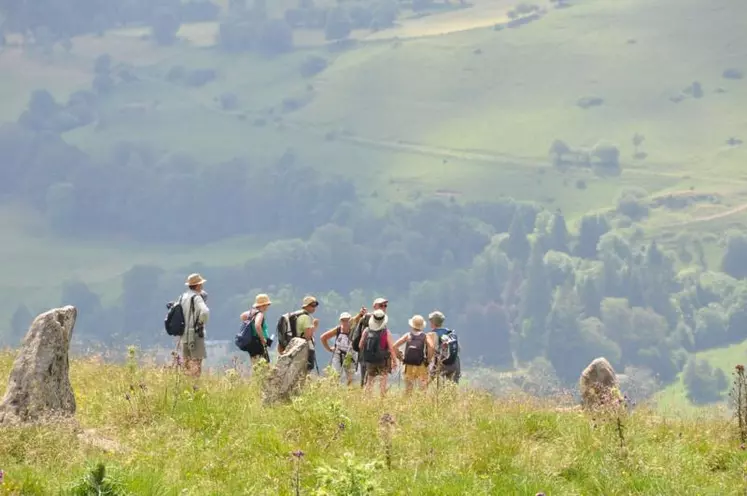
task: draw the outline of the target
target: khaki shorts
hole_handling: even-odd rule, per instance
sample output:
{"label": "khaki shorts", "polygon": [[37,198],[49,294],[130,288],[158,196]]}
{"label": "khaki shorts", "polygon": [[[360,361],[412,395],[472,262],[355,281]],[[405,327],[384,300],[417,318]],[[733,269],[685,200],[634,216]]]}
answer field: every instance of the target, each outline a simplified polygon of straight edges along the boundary
{"label": "khaki shorts", "polygon": [[381,376],[387,376],[390,372],[390,367],[388,361],[383,364],[378,364],[366,363],[366,376],[371,378]]}
{"label": "khaki shorts", "polygon": [[404,377],[406,381],[424,381],[428,379],[428,366],[424,364],[425,365],[405,365],[404,372]]}

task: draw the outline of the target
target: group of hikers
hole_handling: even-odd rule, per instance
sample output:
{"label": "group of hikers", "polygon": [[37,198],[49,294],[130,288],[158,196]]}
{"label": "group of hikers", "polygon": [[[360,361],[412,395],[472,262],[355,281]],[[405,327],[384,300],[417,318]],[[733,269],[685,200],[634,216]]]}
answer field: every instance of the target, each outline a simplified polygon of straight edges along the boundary
{"label": "group of hikers", "polygon": [[[459,341],[454,331],[444,327],[445,315],[437,310],[430,313],[427,320],[421,315],[414,315],[408,320],[409,331],[395,341],[389,326],[387,311],[389,301],[385,298],[376,298],[370,312],[363,306],[354,316],[347,312],[340,314],[338,324],[320,335],[321,345],[332,354],[331,366],[351,387],[356,371],[360,371],[360,386],[370,393],[375,381],[379,380],[381,395],[387,394],[389,376],[401,361],[406,393],[410,394],[416,384],[424,391],[432,381],[443,379],[458,383],[461,373]],[[204,288],[206,281],[199,273],[188,275],[185,285],[187,289],[176,302],[169,303],[165,326],[168,334],[179,337],[185,372],[199,378],[202,368],[202,361],[206,358],[205,329],[210,313]],[[278,354],[285,353],[294,337],[304,339],[308,345],[307,373],[319,368],[316,359],[316,335],[320,322],[313,315],[320,304],[314,296],[305,296],[298,310],[283,314],[277,322]],[[235,339],[236,346],[243,352],[247,352],[253,365],[262,360],[270,361],[269,350],[275,341],[268,331],[266,313],[272,304],[268,294],[258,294],[250,308],[240,315],[240,329]]]}

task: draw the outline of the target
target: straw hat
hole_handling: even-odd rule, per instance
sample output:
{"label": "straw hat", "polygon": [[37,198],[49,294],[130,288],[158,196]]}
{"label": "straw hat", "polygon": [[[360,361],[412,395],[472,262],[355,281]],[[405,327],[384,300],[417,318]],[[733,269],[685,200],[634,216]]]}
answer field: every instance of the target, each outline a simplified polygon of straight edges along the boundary
{"label": "straw hat", "polygon": [[340,321],[344,320],[348,320],[352,317],[350,313],[346,312],[344,312],[340,314],[339,319]]}
{"label": "straw hat", "polygon": [[374,306],[378,305],[387,304],[388,302],[388,300],[380,297],[381,298],[376,298],[373,303]]}
{"label": "straw hat", "polygon": [[425,329],[426,323],[424,318],[420,315],[414,315],[413,317],[409,319],[408,323],[411,328],[421,331]]}
{"label": "straw hat", "polygon": [[198,273],[194,273],[189,275],[185,283],[186,286],[194,286],[208,282]]}
{"label": "straw hat", "polygon": [[318,306],[319,304],[318,300],[313,296],[305,296],[302,303],[302,309],[303,307],[312,306]]}
{"label": "straw hat", "polygon": [[386,328],[388,322],[388,318],[386,314],[382,309],[377,309],[371,316],[368,326],[371,331],[377,331]]}
{"label": "straw hat", "polygon": [[271,301],[268,295],[266,294],[259,294],[255,297],[255,301],[253,305],[252,304],[253,308],[257,308],[261,307],[265,305],[271,305]]}

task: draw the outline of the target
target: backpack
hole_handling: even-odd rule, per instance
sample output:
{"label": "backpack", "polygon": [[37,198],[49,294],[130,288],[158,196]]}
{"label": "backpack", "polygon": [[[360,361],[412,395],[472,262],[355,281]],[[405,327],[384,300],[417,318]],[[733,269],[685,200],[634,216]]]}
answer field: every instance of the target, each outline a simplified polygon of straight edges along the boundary
{"label": "backpack", "polygon": [[350,338],[352,343],[352,350],[357,353],[360,353],[360,341],[363,331],[367,326],[370,318],[370,314],[366,314],[365,316],[361,318],[355,328],[352,330]]}
{"label": "backpack", "polygon": [[364,362],[379,365],[386,363],[386,362],[389,357],[389,352],[387,338],[387,329],[383,329],[375,331],[368,329],[366,332],[366,338],[364,343],[363,354]]}
{"label": "backpack", "polygon": [[441,364],[446,365],[451,365],[455,363],[458,357],[459,349],[458,339],[456,333],[452,330],[450,330],[441,338],[442,358]]}
{"label": "backpack", "polygon": [[293,312],[284,314],[278,320],[276,329],[278,338],[278,347],[285,350],[293,337],[298,337],[296,327],[296,322],[299,316],[308,313],[303,310],[298,310]]}
{"label": "backpack", "polygon": [[[182,297],[181,297],[175,302],[169,302],[167,305],[168,311],[163,324],[168,335],[180,337],[184,335],[187,326],[181,303]],[[191,299],[190,303],[193,309],[195,295]]]}
{"label": "backpack", "polygon": [[426,334],[422,332],[416,335],[411,332],[409,341],[407,342],[403,360],[404,364],[417,366],[425,364],[427,356],[426,353]]}
{"label": "backpack", "polygon": [[257,338],[253,330],[254,319],[258,313],[257,309],[252,309],[247,319],[241,323],[241,326],[239,332],[235,338],[235,344],[239,350],[249,352],[252,341]]}

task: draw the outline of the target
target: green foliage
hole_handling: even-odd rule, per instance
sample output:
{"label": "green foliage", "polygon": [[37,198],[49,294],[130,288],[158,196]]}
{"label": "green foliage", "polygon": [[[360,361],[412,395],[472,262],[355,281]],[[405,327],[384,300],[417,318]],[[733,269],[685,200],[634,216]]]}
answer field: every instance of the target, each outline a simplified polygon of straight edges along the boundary
{"label": "green foliage", "polygon": [[728,385],[726,377],[723,371],[718,368],[714,369],[709,362],[703,360],[699,360],[695,357],[691,357],[685,366],[683,373],[683,381],[687,391],[688,398],[693,402],[701,404],[718,401],[722,399],[722,394],[726,389]]}
{"label": "green foliage", "polygon": [[344,453],[343,458],[330,465],[323,465],[315,470],[319,480],[318,485],[312,493],[317,496],[363,496],[381,494],[385,493],[377,481],[377,473],[384,468],[384,464],[379,460],[368,461],[356,460],[352,453]]}
{"label": "green foliage", "polygon": [[123,496],[126,494],[120,481],[108,474],[104,463],[98,463],[85,474],[80,481],[73,485],[69,492],[70,496]]}

